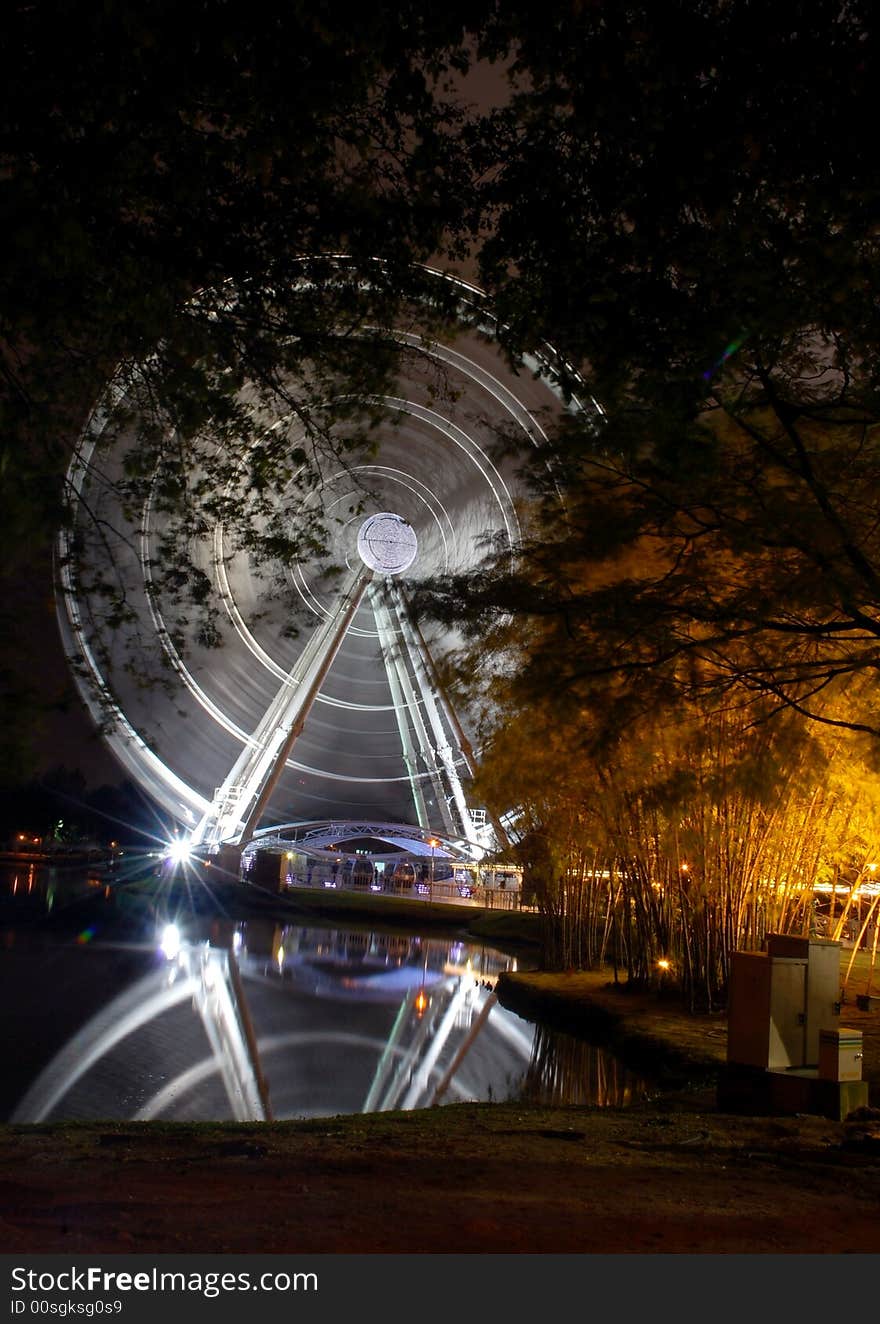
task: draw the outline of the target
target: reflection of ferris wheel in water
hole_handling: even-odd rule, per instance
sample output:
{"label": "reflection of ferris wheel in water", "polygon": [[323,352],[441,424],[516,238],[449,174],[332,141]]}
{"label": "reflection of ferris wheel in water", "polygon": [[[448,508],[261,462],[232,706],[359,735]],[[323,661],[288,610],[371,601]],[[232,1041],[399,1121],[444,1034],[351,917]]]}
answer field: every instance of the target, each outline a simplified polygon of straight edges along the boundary
{"label": "reflection of ferris wheel in water", "polygon": [[[447,634],[428,643],[408,611],[406,584],[440,574],[466,572],[480,564],[488,535],[514,547],[518,537],[516,462],[497,458],[499,433],[539,446],[545,417],[562,406],[538,358],[515,373],[476,314],[480,293],[457,282],[467,320],[449,340],[401,332],[394,339],[416,352],[406,358],[396,397],[381,402],[388,423],[369,457],[336,468],[313,493],[330,532],[329,555],[320,563],[285,567],[286,579],[314,623],[290,639],[277,612],[265,609],[259,572],[242,546],[228,546],[221,523],[214,528],[212,554],[205,562],[221,623],[222,647],[204,647],[193,633],[180,648],[179,631],[168,625],[173,611],[152,580],[163,530],[161,515],[149,507],[121,516],[111,454],[103,456],[101,470],[91,462],[103,422],[93,422],[68,475],[80,502],[75,532],[62,534],[59,618],[85,699],[127,772],[183,825],[192,843],[213,851],[226,842],[244,847],[263,824],[333,821],[352,829],[336,836],[388,837],[388,825],[410,825],[423,840],[440,835],[449,854],[477,858],[492,841],[467,795],[474,758],[465,732],[440,683],[434,657],[455,641]],[[85,509],[106,528],[128,522],[112,551],[130,611],[111,633],[100,622],[100,605],[77,575],[72,538],[89,539]],[[122,663],[134,639],[149,639],[166,682],[160,689],[140,686]],[[344,570],[334,581],[322,573],[328,562]],[[439,399],[434,385],[440,373],[447,386]]]}

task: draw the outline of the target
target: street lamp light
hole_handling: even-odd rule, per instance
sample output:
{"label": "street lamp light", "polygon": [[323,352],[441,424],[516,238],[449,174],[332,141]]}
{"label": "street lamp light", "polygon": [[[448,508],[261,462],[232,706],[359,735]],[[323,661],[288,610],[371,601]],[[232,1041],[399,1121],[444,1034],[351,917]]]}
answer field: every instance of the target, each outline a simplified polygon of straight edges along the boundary
{"label": "street lamp light", "polygon": [[430,882],[429,893],[429,899],[433,901],[434,872],[435,849],[438,844],[437,839],[431,838],[428,843],[431,848]]}

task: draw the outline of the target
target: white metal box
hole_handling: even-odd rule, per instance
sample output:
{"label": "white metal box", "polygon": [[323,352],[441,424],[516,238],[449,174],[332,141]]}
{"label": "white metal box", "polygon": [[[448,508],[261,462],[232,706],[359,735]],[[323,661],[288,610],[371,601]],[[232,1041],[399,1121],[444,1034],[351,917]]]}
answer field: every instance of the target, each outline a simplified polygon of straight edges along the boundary
{"label": "white metal box", "polygon": [[841,1027],[836,1029],[823,1029],[820,1033],[818,1074],[820,1079],[841,1082],[862,1080],[863,1044],[862,1031]]}

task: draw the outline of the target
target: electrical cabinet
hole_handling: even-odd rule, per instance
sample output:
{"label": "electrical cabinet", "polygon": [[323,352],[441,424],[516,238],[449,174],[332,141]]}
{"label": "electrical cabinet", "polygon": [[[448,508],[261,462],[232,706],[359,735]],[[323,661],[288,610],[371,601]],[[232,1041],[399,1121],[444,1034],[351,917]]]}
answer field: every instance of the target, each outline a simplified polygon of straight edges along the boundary
{"label": "electrical cabinet", "polygon": [[728,1013],[728,1061],[719,1078],[718,1095],[720,1107],[736,1111],[813,1112],[839,1120],[868,1102],[868,1084],[862,1080],[862,1032],[840,1027],[840,942],[769,934],[766,952],[734,952],[731,958]]}
{"label": "electrical cabinet", "polygon": [[841,1027],[837,1029],[825,1029],[820,1032],[818,1074],[820,1079],[842,1082],[849,1081],[860,1081],[862,1077],[863,1047],[863,1032],[849,1028]]}
{"label": "electrical cabinet", "polygon": [[777,957],[771,960],[764,952],[735,952],[732,957],[728,1021],[728,1061],[775,1070],[801,1065],[804,1051],[804,1008],[807,978],[807,963],[805,959]]}
{"label": "electrical cabinet", "polygon": [[833,1028],[839,1015],[840,944],[832,941],[774,934],[767,937],[767,952],[736,952],[732,954],[728,1014],[728,1061],[775,1071],[817,1066],[819,1059],[820,1035],[823,1029]]}
{"label": "electrical cabinet", "polygon": [[832,940],[773,934],[767,937],[767,952],[771,961],[777,958],[805,959],[807,963],[806,991],[804,1005],[804,1055],[801,1065],[816,1066],[819,1061],[820,1034],[823,1028],[833,1028],[840,1013],[840,943]]}

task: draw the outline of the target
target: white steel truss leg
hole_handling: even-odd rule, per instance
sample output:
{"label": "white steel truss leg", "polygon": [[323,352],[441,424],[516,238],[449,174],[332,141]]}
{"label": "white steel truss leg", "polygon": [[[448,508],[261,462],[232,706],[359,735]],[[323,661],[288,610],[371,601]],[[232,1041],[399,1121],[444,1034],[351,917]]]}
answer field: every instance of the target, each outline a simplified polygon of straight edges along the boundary
{"label": "white steel truss leg", "polygon": [[[440,706],[455,740],[463,762],[472,778],[476,772],[476,757],[472,746],[459,720],[458,715],[445,690],[434,659],[422,632],[412,614],[406,594],[401,585],[395,585],[394,590],[399,606],[415,642],[416,651],[426,673],[426,689],[434,695]],[[497,845],[506,850],[511,850],[511,839],[500,819],[490,811],[490,818]],[[470,832],[474,832],[474,826],[468,809],[467,820]],[[481,838],[478,831],[472,838],[469,834],[468,839],[477,839],[482,846],[486,844]]]}
{"label": "white steel truss leg", "polygon": [[479,844],[450,740],[451,723],[444,724],[438,703],[436,689],[424,652],[422,641],[415,631],[400,589],[393,581],[386,589],[394,608],[400,632],[405,644],[427,716],[433,733],[436,754],[442,765],[457,813],[454,831],[475,845]]}
{"label": "white steel truss leg", "polygon": [[472,1023],[469,1031],[448,1067],[442,1079],[436,1088],[429,1102],[429,1106],[436,1106],[449,1087],[462,1062],[480,1033],[497,1001],[497,996],[493,990],[488,994],[478,1015]]}
{"label": "white steel truss leg", "polygon": [[435,815],[429,815],[419,774],[419,756],[429,775],[443,829],[456,836],[456,828],[449,811],[441,774],[423,719],[419,699],[402,653],[394,623],[382,587],[370,585],[370,599],[374,614],[380,646],[395,709],[404,762],[408,771],[419,826],[428,831],[435,825],[440,828]]}
{"label": "white steel truss leg", "polygon": [[228,954],[206,947],[199,952],[198,969],[194,971],[196,986],[194,1001],[199,1012],[236,1121],[271,1120],[265,1083],[256,1061],[253,1037],[249,1037],[231,974]]}
{"label": "white steel truss leg", "polygon": [[412,989],[407,994],[400,1006],[385,1047],[377,1065],[371,1085],[361,1111],[365,1113],[381,1110],[377,1105],[394,1064],[395,1057],[398,1053],[399,1042],[408,1022],[408,1016],[414,1005],[418,990]]}
{"label": "white steel truss leg", "polygon": [[[14,1111],[12,1122],[44,1122],[67,1093],[121,1042],[184,1001],[191,1000],[200,1015],[212,1050],[210,1069],[197,1073],[200,1079],[219,1070],[236,1120],[271,1120],[268,1090],[262,1071],[237,970],[228,953],[203,945],[182,947],[176,965],[163,975],[149,974],[100,1010],[67,1044],[38,1077]],[[134,1120],[150,1119],[174,1099],[167,1087],[141,1108]]]}
{"label": "white steel truss leg", "polygon": [[[406,1046],[395,1064],[394,1072],[382,1096],[376,1103],[374,1111],[390,1111],[400,1106],[400,1099],[412,1080],[417,1067],[419,1057],[426,1042],[430,1037],[432,1021],[431,1016],[425,1015],[417,1023],[413,1038]],[[405,1023],[404,1028],[411,1024],[415,997],[410,1004],[410,1015]]]}
{"label": "white steel truss leg", "polygon": [[247,844],[280,777],[293,745],[300,733],[372,576],[372,571],[366,570],[350,582],[335,611],[312,636],[221,786],[215,793],[211,805],[194,830],[190,842],[216,847],[223,843]]}
{"label": "white steel truss leg", "polygon": [[460,976],[438,1027],[426,1048],[412,1079],[409,1089],[400,1107],[404,1109],[416,1108],[421,1094],[428,1089],[434,1067],[448,1043],[459,1013],[463,1006],[470,991],[470,981],[466,981]]}

